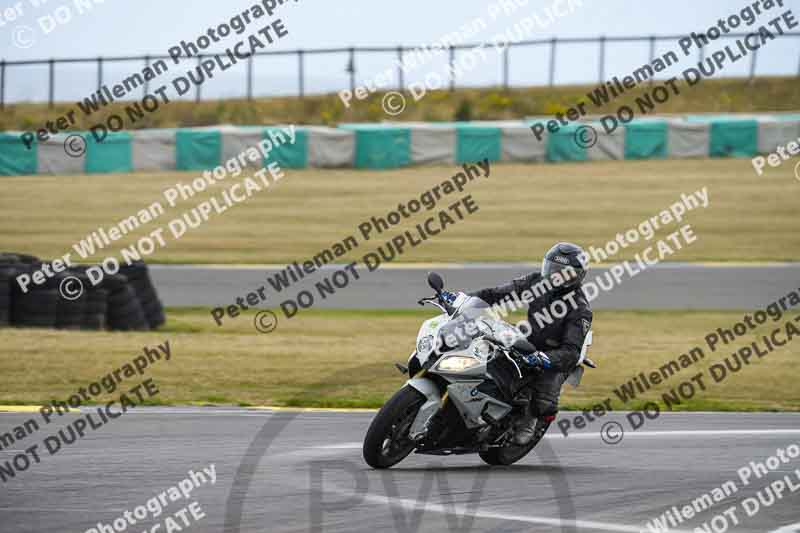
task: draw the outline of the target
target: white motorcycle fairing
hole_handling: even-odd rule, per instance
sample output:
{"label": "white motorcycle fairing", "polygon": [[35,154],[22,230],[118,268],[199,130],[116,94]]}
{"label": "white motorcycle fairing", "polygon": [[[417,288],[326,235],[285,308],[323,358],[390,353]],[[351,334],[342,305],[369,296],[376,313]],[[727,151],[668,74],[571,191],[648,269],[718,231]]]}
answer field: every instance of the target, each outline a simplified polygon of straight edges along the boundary
{"label": "white motorcycle fairing", "polygon": [[[441,376],[451,384],[447,386],[446,396],[452,400],[468,428],[484,426],[489,423],[482,415],[486,412],[491,419],[500,419],[512,410],[511,406],[478,390],[477,386],[486,378],[489,354],[481,352],[476,345],[481,342],[478,338],[472,340],[466,349],[446,351],[427,372]],[[416,358],[420,368],[428,362],[431,354],[441,347],[440,330],[457,316],[460,309],[472,297],[460,292],[453,304],[453,316],[444,313],[423,322],[417,336],[417,350],[411,354],[409,360]],[[443,407],[443,400],[435,383],[426,377],[414,376],[405,383],[416,389],[426,397],[426,401],[419,410],[408,433],[412,439],[420,438],[426,433],[428,421]],[[443,361],[451,357],[475,359],[475,364],[464,370],[447,370],[440,368]],[[506,324],[503,329],[511,327]]]}

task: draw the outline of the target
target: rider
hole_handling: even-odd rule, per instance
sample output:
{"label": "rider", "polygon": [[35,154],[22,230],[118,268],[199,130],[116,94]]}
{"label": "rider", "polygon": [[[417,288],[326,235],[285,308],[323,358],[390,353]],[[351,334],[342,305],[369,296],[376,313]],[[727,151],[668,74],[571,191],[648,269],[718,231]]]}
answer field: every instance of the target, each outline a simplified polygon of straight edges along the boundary
{"label": "rider", "polygon": [[[571,243],[559,242],[549,249],[542,262],[541,271],[512,280],[510,284],[476,291],[469,295],[478,297],[492,305],[508,298],[515,292],[518,298],[523,298],[522,294],[540,284],[532,294],[540,294],[529,303],[528,316],[531,332],[526,339],[538,349],[522,358],[529,367],[542,370],[532,378],[530,386],[535,402],[529,408],[517,427],[514,437],[515,444],[525,445],[544,434],[557,413],[561,387],[569,374],[578,365],[585,338],[591,327],[592,313],[589,303],[581,289],[581,284],[586,274],[586,256],[580,246]],[[541,316],[548,313],[553,317],[553,322],[535,320],[536,312]],[[566,281],[556,286],[556,278]],[[541,295],[543,286],[551,289]],[[565,304],[553,306],[559,301]],[[567,313],[562,314],[565,306]]]}

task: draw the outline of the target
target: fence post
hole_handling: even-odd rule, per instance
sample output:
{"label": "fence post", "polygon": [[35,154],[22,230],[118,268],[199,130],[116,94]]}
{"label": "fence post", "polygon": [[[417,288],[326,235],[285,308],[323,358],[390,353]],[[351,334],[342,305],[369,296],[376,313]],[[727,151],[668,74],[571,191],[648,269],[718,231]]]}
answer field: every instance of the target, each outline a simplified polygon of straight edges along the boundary
{"label": "fence post", "polygon": [[556,52],[557,38],[553,37],[551,40],[550,63],[549,68],[549,85],[552,87],[554,84],[555,70]]}
{"label": "fence post", "polygon": [[403,46],[401,45],[397,47],[398,61],[398,80],[399,84],[398,91],[403,92],[405,84],[404,82],[403,59]]}
{"label": "fence post", "polygon": [[252,53],[248,56],[247,63],[247,89],[246,87],[247,99],[248,101],[252,100],[253,80],[253,55]]}
{"label": "fence post", "polygon": [[[655,36],[650,35],[649,40],[649,62],[651,66],[655,58],[655,40],[656,42]],[[649,83],[652,87],[653,81],[653,76],[650,76]]]}
{"label": "fence post", "polygon": [[756,68],[757,60],[758,49],[757,49],[753,51],[753,53],[751,59],[750,69],[749,82],[752,84],[754,81]]}
{"label": "fence post", "polygon": [[800,77],[800,57],[798,60],[798,77]]}
{"label": "fence post", "polygon": [[48,104],[49,108],[54,108],[54,83],[55,85],[54,76],[54,59],[51,58],[49,61],[49,93]]}
{"label": "fence post", "polygon": [[[196,89],[196,95],[195,100],[198,104],[199,103],[201,99],[201,90],[202,84],[197,84]],[[202,68],[201,61],[202,63],[202,55],[198,55],[197,58],[198,72],[200,72]]]}
{"label": "fence post", "polygon": [[605,78],[604,68],[605,60],[606,36],[605,37],[604,35],[599,38],[600,51],[599,52],[599,84],[603,85]]}
{"label": "fence post", "polygon": [[300,98],[304,98],[304,92],[305,94],[304,85],[304,50],[298,50],[298,76],[299,92]]}
{"label": "fence post", "polygon": [[[702,63],[704,59],[704,48],[702,44],[698,47],[698,63]],[[705,34],[700,34],[700,37],[705,37]]]}
{"label": "fence post", "polygon": [[450,45],[449,50],[450,79],[450,92],[454,92],[455,88],[455,50],[453,45]]}
{"label": "fence post", "polygon": [[6,64],[4,59],[0,63],[0,109],[4,109],[5,103],[4,97],[5,89],[5,80]]}
{"label": "fence post", "polygon": [[349,61],[348,70],[350,74],[350,88],[351,94],[355,92],[355,75],[356,71],[355,58],[355,50],[352,46],[349,50]]}
{"label": "fence post", "polygon": [[510,59],[509,59],[511,43],[508,43],[504,49],[504,54],[503,61],[504,59],[503,70],[503,82],[504,90],[507,91],[509,90],[509,78],[510,74],[509,71],[510,67],[509,63]]}
{"label": "fence post", "polygon": [[[143,92],[144,90],[143,98],[147,96],[149,93],[149,80],[145,79],[144,87]],[[144,58],[145,64],[145,69],[149,69],[150,67],[150,60],[149,56],[145,56]]]}

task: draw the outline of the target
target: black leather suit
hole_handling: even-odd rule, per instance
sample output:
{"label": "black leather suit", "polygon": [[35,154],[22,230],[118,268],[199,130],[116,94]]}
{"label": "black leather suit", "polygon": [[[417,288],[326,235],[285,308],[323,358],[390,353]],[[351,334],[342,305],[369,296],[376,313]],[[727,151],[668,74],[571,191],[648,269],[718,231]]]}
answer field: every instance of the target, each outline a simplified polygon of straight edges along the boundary
{"label": "black leather suit", "polygon": [[[535,376],[531,384],[535,401],[533,405],[538,416],[556,415],[561,388],[566,378],[578,363],[585,338],[591,327],[592,317],[591,307],[580,287],[565,290],[561,287],[555,287],[542,293],[541,284],[536,296],[528,306],[528,321],[532,330],[527,338],[538,350],[547,354],[552,366]],[[542,277],[538,272],[515,279],[507,285],[480,290],[470,293],[493,305],[506,300],[510,302],[518,301],[522,303],[523,293],[542,282]],[[552,324],[537,316],[548,310],[553,319]],[[519,300],[511,299],[514,292]],[[562,313],[566,307],[566,314],[558,318]]]}

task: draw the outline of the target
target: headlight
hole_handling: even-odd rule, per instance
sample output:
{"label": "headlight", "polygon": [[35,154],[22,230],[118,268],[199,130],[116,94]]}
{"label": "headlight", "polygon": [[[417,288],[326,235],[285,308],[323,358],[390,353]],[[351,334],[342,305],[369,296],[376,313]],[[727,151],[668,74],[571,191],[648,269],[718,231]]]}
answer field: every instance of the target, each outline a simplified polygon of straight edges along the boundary
{"label": "headlight", "polygon": [[463,356],[448,356],[441,360],[436,366],[437,370],[452,372],[459,372],[467,370],[481,364],[479,360],[473,357]]}
{"label": "headlight", "polygon": [[429,335],[419,340],[417,347],[417,351],[422,354],[426,354],[432,350],[433,346],[433,336]]}

